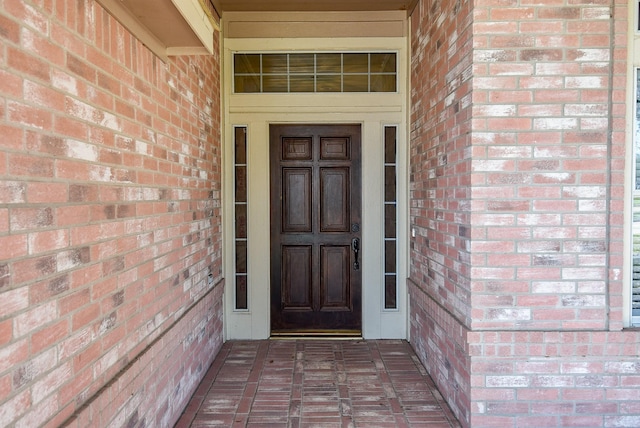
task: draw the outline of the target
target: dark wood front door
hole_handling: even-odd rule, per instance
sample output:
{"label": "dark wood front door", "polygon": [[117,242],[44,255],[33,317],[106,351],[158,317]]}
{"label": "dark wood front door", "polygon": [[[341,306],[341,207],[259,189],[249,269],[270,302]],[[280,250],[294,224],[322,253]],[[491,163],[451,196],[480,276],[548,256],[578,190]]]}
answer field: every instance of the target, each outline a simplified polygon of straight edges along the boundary
{"label": "dark wood front door", "polygon": [[361,191],[361,125],[270,125],[270,149],[271,255],[271,328],[273,334],[292,332],[359,332],[361,328]]}

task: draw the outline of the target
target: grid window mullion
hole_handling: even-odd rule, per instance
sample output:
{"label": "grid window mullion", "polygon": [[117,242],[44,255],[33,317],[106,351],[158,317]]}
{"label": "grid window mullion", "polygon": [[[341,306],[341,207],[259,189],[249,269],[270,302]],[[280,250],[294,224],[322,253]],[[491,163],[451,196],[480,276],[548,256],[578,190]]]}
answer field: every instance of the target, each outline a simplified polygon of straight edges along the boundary
{"label": "grid window mullion", "polygon": [[397,175],[396,153],[397,147],[397,128],[394,126],[384,126],[384,228],[383,232],[384,240],[384,291],[383,293],[385,310],[398,310],[397,297],[397,193],[396,189]]}
{"label": "grid window mullion", "polygon": [[235,127],[234,138],[234,168],[235,172],[234,187],[234,220],[235,226],[234,230],[235,274],[235,310],[249,310],[248,293],[248,271],[247,267],[248,257],[248,239],[247,228],[248,208],[247,185],[248,176],[247,161],[247,127]]}
{"label": "grid window mullion", "polygon": [[[236,57],[242,66],[240,70],[234,69],[234,93],[300,93],[304,92],[323,93],[348,93],[395,92],[397,88],[396,53],[347,52],[303,53],[292,53],[246,54],[236,53],[234,59],[234,65]],[[312,71],[297,69],[292,71],[292,58],[296,58],[298,64],[306,62],[305,56],[313,59]],[[366,55],[366,71],[359,65],[356,58],[361,55]],[[327,60],[320,71],[319,55],[324,55],[323,61]],[[249,56],[258,59],[257,63],[251,67]],[[346,68],[346,55],[350,55],[349,69]],[[265,55],[268,55],[269,67],[265,68]],[[373,54],[376,58],[376,70],[373,70]],[[332,55],[340,59],[332,64],[331,59]]]}

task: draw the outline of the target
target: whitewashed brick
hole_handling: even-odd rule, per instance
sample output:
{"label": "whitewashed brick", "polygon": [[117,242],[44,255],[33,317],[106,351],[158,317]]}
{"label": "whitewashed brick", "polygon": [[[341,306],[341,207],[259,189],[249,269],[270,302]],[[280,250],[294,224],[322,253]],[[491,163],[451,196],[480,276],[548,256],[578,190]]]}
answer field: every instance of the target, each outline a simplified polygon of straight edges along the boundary
{"label": "whitewashed brick", "polygon": [[534,129],[541,130],[563,130],[578,129],[578,124],[577,119],[573,118],[538,118],[533,120],[533,125]]}
{"label": "whitewashed brick", "polygon": [[517,388],[528,387],[530,384],[530,378],[527,376],[490,376],[486,376],[485,382],[487,387],[498,388]]}

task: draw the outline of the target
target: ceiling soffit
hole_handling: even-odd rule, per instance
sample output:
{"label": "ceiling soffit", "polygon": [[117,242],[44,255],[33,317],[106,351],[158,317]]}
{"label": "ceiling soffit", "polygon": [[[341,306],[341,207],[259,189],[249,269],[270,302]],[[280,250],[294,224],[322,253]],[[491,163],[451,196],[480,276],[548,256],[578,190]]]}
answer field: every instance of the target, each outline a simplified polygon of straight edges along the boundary
{"label": "ceiling soffit", "polygon": [[204,54],[211,53],[213,48],[213,32],[218,29],[220,16],[226,12],[352,12],[392,12],[405,11],[409,16],[418,0],[97,0],[101,5],[159,57],[166,60],[168,56],[186,54]]}
{"label": "ceiling soffit", "polygon": [[219,13],[230,12],[279,12],[348,11],[391,11],[406,10],[409,14],[416,5],[418,0],[209,0]]}

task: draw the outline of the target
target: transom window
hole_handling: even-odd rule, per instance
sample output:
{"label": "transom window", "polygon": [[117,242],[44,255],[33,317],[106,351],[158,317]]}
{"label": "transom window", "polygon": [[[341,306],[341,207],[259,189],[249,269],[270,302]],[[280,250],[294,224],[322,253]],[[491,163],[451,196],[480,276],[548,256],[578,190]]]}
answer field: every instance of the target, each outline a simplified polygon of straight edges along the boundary
{"label": "transom window", "polygon": [[234,93],[324,93],[347,92],[397,92],[397,54],[390,52],[358,52],[338,53],[235,53],[233,57],[234,75]]}

